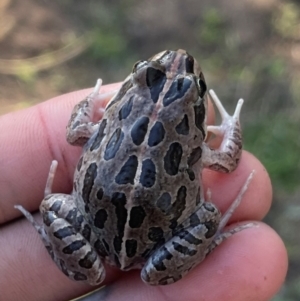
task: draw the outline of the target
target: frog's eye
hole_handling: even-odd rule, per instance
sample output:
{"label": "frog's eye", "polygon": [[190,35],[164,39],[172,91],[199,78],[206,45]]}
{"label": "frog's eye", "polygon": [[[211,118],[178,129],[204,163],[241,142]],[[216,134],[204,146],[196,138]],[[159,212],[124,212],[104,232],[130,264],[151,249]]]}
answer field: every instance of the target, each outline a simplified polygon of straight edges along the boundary
{"label": "frog's eye", "polygon": [[139,61],[135,63],[132,70],[132,73],[135,73],[144,66],[145,66],[149,63],[146,61]]}
{"label": "frog's eye", "polygon": [[199,75],[199,79],[198,81],[200,89],[200,93],[199,94],[201,98],[203,98],[207,90],[207,88],[204,76],[202,72],[201,71]]}

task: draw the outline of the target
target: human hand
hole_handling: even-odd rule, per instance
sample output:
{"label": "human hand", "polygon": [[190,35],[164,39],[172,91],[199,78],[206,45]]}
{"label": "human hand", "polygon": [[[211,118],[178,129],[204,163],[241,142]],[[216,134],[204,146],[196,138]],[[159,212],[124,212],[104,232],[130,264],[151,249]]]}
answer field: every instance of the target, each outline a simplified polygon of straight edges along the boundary
{"label": "human hand", "polygon": [[[50,164],[53,159],[59,160],[58,170],[55,177],[53,191],[67,193],[71,192],[73,174],[81,149],[68,145],[65,139],[65,128],[73,106],[86,96],[90,91],[83,90],[58,97],[25,110],[5,115],[0,118],[1,131],[0,136],[1,145],[0,150],[1,165],[0,186],[0,284],[1,300],[68,300],[94,289],[94,287],[71,281],[57,268],[46,251],[35,230],[26,219],[16,219],[21,213],[12,207],[18,203],[30,211],[37,210],[42,199]],[[94,296],[95,300],[203,300],[269,300],[278,290],[284,280],[287,268],[287,256],[285,248],[280,238],[271,228],[258,221],[257,226],[240,232],[231,237],[215,250],[199,265],[181,280],[172,285],[161,287],[149,287],[140,280],[139,271],[121,272],[107,267],[106,287]],[[204,169],[203,177],[205,186],[212,190],[212,200],[223,213],[235,198],[251,171],[255,169],[256,173],[238,209],[230,220],[230,224],[252,220],[259,221],[266,215],[270,207],[272,195],[270,180],[264,168],[256,158],[244,151],[239,166],[234,172],[226,175]],[[101,87],[102,93],[116,89],[119,85],[115,84]],[[213,118],[213,111],[210,106],[210,123]]]}

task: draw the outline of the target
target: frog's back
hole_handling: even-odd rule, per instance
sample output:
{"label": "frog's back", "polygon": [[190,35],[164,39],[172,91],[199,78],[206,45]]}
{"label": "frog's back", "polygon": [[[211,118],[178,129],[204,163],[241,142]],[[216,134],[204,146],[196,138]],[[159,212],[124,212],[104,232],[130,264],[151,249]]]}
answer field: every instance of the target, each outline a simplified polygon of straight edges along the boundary
{"label": "frog's back", "polygon": [[78,164],[75,177],[74,192],[82,202],[78,207],[94,225],[94,229],[104,246],[110,262],[113,262],[122,269],[129,269],[143,263],[152,251],[169,239],[176,227],[184,221],[193,212],[200,201],[200,190],[198,176],[201,166],[201,147],[205,134],[204,122],[205,110],[203,99],[199,95],[199,88],[194,80],[194,75],[178,72],[178,64],[188,55],[172,52],[170,70],[165,69],[168,63],[149,65],[149,61],[136,66],[136,75],[127,77],[121,89],[107,107],[98,132],[90,139]]}

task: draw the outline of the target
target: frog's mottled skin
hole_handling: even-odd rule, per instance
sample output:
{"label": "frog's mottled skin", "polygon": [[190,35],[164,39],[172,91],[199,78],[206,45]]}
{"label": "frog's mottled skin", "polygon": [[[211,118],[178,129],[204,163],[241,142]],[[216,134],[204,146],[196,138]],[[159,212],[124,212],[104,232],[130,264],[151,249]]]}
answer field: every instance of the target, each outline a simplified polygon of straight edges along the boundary
{"label": "frog's mottled skin", "polygon": [[[93,285],[101,283],[105,276],[103,261],[124,270],[142,267],[141,276],[146,283],[157,285],[172,283],[180,279],[193,267],[204,259],[207,254],[229,236],[246,227],[238,227],[228,232],[221,232],[240,200],[235,202],[230,213],[221,219],[220,211],[211,203],[205,202],[201,178],[201,170],[205,167],[222,172],[229,172],[235,169],[240,158],[242,147],[241,131],[238,119],[242,101],[239,102],[236,112],[232,117],[228,115],[213,92],[211,92],[224,120],[220,127],[206,127],[207,101],[206,85],[203,74],[196,60],[184,50],[161,52],[148,60],[136,63],[131,74],[127,77],[118,93],[113,97],[107,106],[102,119],[95,123],[92,122],[95,104],[100,98],[98,81],[93,93],[75,107],[67,128],[67,139],[69,143],[83,146],[83,152],[76,169],[74,179],[74,188],[71,195],[50,193],[57,162],[53,161],[46,189],[46,196],[40,207],[44,223],[41,227],[36,224],[28,212],[18,207],[35,226],[39,232],[50,254],[60,268],[66,275],[75,280],[82,280]],[[208,130],[224,137],[219,149],[213,150],[204,142]]]}

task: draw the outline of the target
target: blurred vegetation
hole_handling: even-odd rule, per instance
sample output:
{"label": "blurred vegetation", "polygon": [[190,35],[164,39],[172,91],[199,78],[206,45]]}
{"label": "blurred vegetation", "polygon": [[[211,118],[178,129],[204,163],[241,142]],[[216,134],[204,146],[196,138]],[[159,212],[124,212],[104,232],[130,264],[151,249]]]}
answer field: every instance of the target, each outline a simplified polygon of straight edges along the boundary
{"label": "blurred vegetation", "polygon": [[[47,1],[29,0],[3,0],[0,4],[0,23],[7,26],[0,26],[0,97],[2,113],[33,104],[59,94],[93,85],[100,75],[106,83],[123,80],[131,69],[132,64],[139,59],[145,59],[164,49],[185,48],[199,60],[210,87],[214,89],[225,105],[233,110],[238,98],[243,97],[245,102],[241,118],[244,131],[245,148],[255,154],[264,164],[270,174],[274,187],[274,204],[265,221],[277,230],[284,239],[290,258],[290,267],[285,286],[273,300],[280,301],[300,300],[300,237],[298,233],[300,225],[300,45],[300,1],[266,0],[247,1],[231,0],[230,5],[224,0],[214,0],[160,1],[160,5],[154,6],[152,2],[143,0],[105,1],[88,0],[79,2],[74,0]],[[32,19],[26,13],[29,8],[32,12]]]}
{"label": "blurred vegetation", "polygon": [[289,39],[287,38],[299,39],[300,25],[299,21],[300,19],[300,11],[299,6],[295,3],[289,2],[285,2],[278,10],[274,15],[272,22],[272,24],[279,35],[283,37]]}
{"label": "blurred vegetation", "polygon": [[290,193],[295,192],[299,186],[299,177],[300,167],[299,152],[300,148],[299,129],[299,125],[295,122],[287,120],[286,116],[278,115],[267,119],[260,120],[254,124],[249,124],[245,130],[244,137],[246,149],[253,153],[262,160],[266,168],[272,177],[273,185]]}

